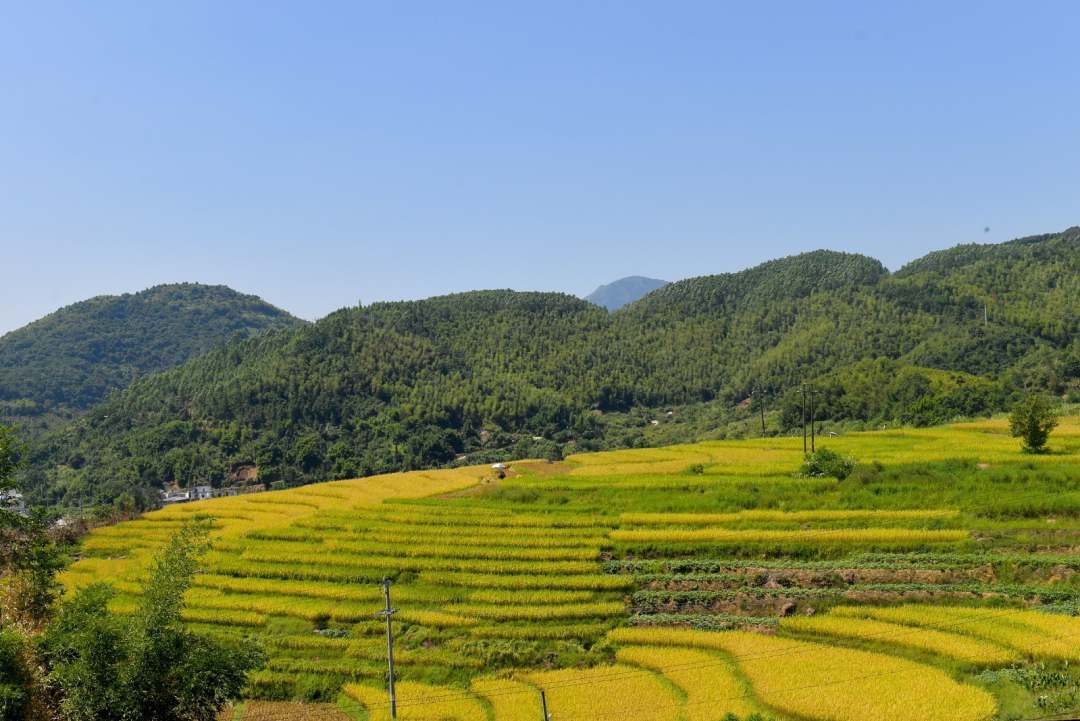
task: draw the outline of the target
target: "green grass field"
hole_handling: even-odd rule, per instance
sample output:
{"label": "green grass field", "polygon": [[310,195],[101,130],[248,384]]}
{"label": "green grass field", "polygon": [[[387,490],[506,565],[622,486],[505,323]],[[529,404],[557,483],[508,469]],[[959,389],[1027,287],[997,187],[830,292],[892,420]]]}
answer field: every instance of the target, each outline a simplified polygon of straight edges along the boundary
{"label": "green grass field", "polygon": [[270,662],[250,679],[248,703],[230,717],[272,718],[273,702],[300,701],[339,705],[304,707],[347,717],[388,718],[380,580],[394,578],[400,719],[503,721],[539,718],[541,688],[557,721],[631,718],[679,721],[721,721],[728,714],[800,721],[1020,719],[1047,716],[1080,705],[1080,552],[1080,417],[1063,418],[1046,455],[1023,455],[1002,420],[821,438],[818,443],[859,461],[846,480],[800,477],[802,439],[770,438],[572,456],[562,463],[520,461],[502,481],[481,467],[387,475],[177,506],[91,533],[63,581],[71,589],[102,579],[116,584],[118,613],[135,606],[148,559],[184,520],[212,517],[214,546],[188,595],[185,617],[192,627],[211,634],[254,636],[265,646]]}

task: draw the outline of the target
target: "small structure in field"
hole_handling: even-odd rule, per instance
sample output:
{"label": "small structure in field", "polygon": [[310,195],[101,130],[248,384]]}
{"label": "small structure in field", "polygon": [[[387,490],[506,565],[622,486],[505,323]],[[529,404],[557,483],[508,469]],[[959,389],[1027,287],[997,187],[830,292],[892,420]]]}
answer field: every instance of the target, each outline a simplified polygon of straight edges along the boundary
{"label": "small structure in field", "polygon": [[191,492],[187,490],[161,490],[161,500],[163,505],[168,505],[186,502],[193,500]]}

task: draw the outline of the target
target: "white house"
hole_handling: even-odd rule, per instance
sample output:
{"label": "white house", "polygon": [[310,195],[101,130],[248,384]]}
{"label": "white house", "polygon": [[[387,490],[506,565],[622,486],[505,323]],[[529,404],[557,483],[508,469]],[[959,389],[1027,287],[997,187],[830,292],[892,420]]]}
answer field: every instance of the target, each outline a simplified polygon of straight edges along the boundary
{"label": "white house", "polygon": [[162,504],[167,505],[185,502],[193,500],[191,491],[183,490],[177,490],[173,491],[167,490],[162,490],[161,493]]}

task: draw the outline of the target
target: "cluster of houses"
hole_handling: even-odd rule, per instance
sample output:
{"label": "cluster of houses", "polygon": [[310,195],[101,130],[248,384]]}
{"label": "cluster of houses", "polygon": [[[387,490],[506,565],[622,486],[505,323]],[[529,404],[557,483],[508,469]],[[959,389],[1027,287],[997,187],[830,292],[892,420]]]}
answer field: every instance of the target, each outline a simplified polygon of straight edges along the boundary
{"label": "cluster of houses", "polygon": [[185,489],[167,489],[160,492],[163,506],[220,497],[262,492],[264,488],[260,483],[242,486],[232,486],[217,488],[207,485],[200,485]]}
{"label": "cluster of houses", "polygon": [[15,513],[22,516],[28,516],[28,510],[22,494],[18,490],[11,489],[9,490],[0,490],[0,509]]}

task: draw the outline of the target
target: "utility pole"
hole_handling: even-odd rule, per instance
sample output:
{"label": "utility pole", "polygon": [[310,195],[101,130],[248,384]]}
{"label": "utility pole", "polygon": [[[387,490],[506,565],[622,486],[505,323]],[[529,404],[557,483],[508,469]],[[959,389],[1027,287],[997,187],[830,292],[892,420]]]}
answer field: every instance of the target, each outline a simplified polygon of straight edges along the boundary
{"label": "utility pole", "polygon": [[542,721],[551,721],[551,718],[548,713],[546,699],[546,694],[544,690],[540,690],[540,696],[542,708],[543,717]]}
{"label": "utility pole", "polygon": [[759,402],[759,406],[761,425],[761,432],[763,439],[766,435],[765,416],[765,393],[759,388],[760,397]]}
{"label": "utility pole", "polygon": [[801,422],[803,441],[803,446],[804,456],[806,455],[807,451],[806,409],[806,388],[803,384],[800,388],[800,398]]}
{"label": "utility pole", "polygon": [[385,609],[375,615],[384,616],[386,623],[386,631],[389,673],[388,681],[391,719],[396,719],[395,668],[393,650],[392,616],[396,613],[391,604],[390,590],[391,582],[389,578],[384,578],[382,586],[385,600]]}
{"label": "utility pole", "polygon": [[815,442],[816,436],[816,431],[815,427],[816,423],[815,404],[815,389],[811,386],[809,391],[810,397],[810,420],[811,442],[811,453],[816,452],[816,446]]}

